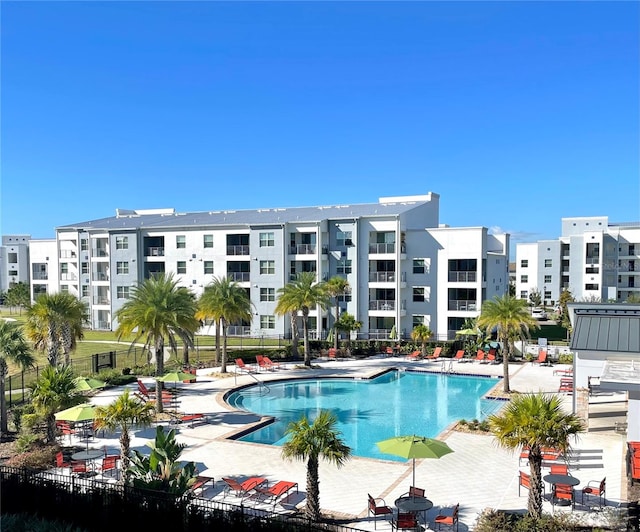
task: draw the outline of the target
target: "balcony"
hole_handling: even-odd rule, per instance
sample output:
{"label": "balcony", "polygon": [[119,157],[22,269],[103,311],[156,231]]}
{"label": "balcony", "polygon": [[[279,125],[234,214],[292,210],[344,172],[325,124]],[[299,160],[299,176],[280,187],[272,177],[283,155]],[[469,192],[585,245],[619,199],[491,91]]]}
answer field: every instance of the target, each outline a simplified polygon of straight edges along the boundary
{"label": "balcony", "polygon": [[97,321],[96,324],[96,329],[103,330],[109,330],[111,329],[111,325],[110,322],[106,321]]}
{"label": "balcony", "polygon": [[240,255],[249,255],[250,253],[250,249],[249,245],[228,245],[227,248],[227,255],[231,255],[235,256]]}
{"label": "balcony", "polygon": [[75,251],[71,250],[60,250],[60,258],[77,258],[77,255]]}
{"label": "balcony", "polygon": [[77,275],[74,273],[61,273],[60,276],[60,280],[65,281],[76,281],[77,279]]}
{"label": "balcony", "polygon": [[368,339],[379,340],[388,340],[391,338],[391,334],[392,330],[390,329],[369,329],[368,334]]}
{"label": "balcony", "polygon": [[35,272],[37,273],[33,273],[31,277],[33,281],[34,280],[48,280],[48,273],[46,272]]}
{"label": "balcony", "polygon": [[448,282],[477,282],[477,272],[473,271],[450,271],[448,275]]}
{"label": "balcony", "polygon": [[599,256],[595,256],[597,257],[586,257],[585,262],[588,265],[596,265],[600,263],[600,259]]}
{"label": "balcony", "polygon": [[297,255],[301,255],[316,254],[316,244],[296,244],[290,246],[290,254]]}
{"label": "balcony", "polygon": [[475,300],[450,300],[448,303],[448,310],[453,311],[477,311],[477,304]]}
{"label": "balcony", "polygon": [[395,243],[369,243],[369,254],[391,254],[395,253]]}
{"label": "balcony", "polygon": [[394,311],[396,306],[395,304],[395,300],[374,300],[369,302],[369,310]]}
{"label": "balcony", "polygon": [[107,296],[93,296],[92,301],[94,305],[109,305],[109,297]]}
{"label": "balcony", "polygon": [[228,272],[227,275],[228,278],[235,282],[249,282],[250,280],[250,272]]}
{"label": "balcony", "polygon": [[396,271],[391,271],[389,272],[369,272],[369,282],[393,283],[396,279]]}
{"label": "balcony", "polygon": [[246,326],[229,325],[227,328],[227,336],[246,336],[250,335],[250,326]]}
{"label": "balcony", "polygon": [[92,280],[95,281],[109,281],[109,276],[108,272],[100,271],[96,271],[92,272]]}
{"label": "balcony", "polygon": [[152,257],[157,256],[161,257],[164,256],[165,248],[163,247],[149,247],[145,249],[145,256],[150,256]]}
{"label": "balcony", "polygon": [[106,248],[93,248],[92,251],[92,256],[95,257],[108,257],[108,252]]}

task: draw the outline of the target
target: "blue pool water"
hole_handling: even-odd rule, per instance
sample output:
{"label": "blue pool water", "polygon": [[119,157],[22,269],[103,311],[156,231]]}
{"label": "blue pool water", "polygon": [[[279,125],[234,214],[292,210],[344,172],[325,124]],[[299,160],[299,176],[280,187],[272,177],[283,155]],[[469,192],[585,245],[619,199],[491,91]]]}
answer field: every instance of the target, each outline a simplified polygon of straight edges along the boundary
{"label": "blue pool water", "polygon": [[320,409],[329,409],[338,417],[338,428],[355,456],[392,460],[403,460],[379,452],[375,443],[394,436],[413,434],[430,437],[435,437],[453,422],[462,419],[484,419],[503,405],[501,401],[483,399],[484,395],[497,383],[495,378],[392,371],[371,380],[333,379],[297,380],[268,383],[268,391],[257,385],[232,393],[227,399],[230,405],[253,413],[276,417],[275,422],[242,437],[240,441],[277,445],[281,445],[286,441],[285,430],[290,422],[298,420],[305,414],[312,421]]}

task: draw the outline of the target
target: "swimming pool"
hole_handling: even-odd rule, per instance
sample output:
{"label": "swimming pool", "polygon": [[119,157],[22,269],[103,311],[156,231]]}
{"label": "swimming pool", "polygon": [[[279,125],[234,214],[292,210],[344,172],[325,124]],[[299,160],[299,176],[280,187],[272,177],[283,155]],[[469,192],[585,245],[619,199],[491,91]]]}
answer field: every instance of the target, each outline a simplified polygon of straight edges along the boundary
{"label": "swimming pool", "polygon": [[240,441],[277,445],[285,443],[285,431],[288,424],[304,415],[313,420],[320,409],[329,409],[338,417],[338,426],[346,443],[356,456],[390,460],[403,460],[380,452],[374,443],[397,435],[416,434],[434,438],[453,422],[462,419],[484,419],[501,408],[502,401],[483,399],[484,395],[498,382],[495,378],[411,372],[390,371],[374,379],[357,380],[349,379],[306,379],[268,383],[268,391],[259,385],[248,387],[229,395],[227,401],[232,407],[277,418],[275,422],[242,437]]}

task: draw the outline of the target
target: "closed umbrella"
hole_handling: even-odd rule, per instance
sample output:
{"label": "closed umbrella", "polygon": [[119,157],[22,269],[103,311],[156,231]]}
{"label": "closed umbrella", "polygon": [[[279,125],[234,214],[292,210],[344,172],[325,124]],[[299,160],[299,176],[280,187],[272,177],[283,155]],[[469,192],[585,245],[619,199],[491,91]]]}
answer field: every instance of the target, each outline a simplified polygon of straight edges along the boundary
{"label": "closed umbrella", "polygon": [[102,388],[106,386],[105,382],[100,380],[88,377],[77,377],[74,381],[76,386],[76,390],[81,391],[90,391],[96,389]]}
{"label": "closed umbrella", "polygon": [[413,486],[415,486],[415,458],[432,458],[437,459],[454,451],[445,443],[435,439],[413,435],[407,436],[399,436],[387,439],[376,443],[381,452],[398,456],[408,459],[413,459]]}
{"label": "closed umbrella", "polygon": [[397,332],[395,324],[392,327],[391,332],[390,330],[389,338],[395,340],[397,336]]}

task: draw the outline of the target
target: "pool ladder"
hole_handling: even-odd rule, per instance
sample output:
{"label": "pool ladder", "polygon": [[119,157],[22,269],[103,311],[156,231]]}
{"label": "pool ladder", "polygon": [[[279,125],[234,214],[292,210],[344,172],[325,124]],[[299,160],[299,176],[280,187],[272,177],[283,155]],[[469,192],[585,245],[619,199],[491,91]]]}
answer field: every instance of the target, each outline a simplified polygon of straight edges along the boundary
{"label": "pool ladder", "polygon": [[453,359],[449,360],[443,360],[441,364],[441,368],[440,372],[443,373],[452,373],[454,372],[453,365]]}
{"label": "pool ladder", "polygon": [[[256,377],[253,373],[246,373],[244,374],[249,376],[258,383],[260,395],[265,395],[270,392],[270,390],[268,386],[262,381]],[[238,374],[234,375],[234,384],[237,383],[237,375]]]}

